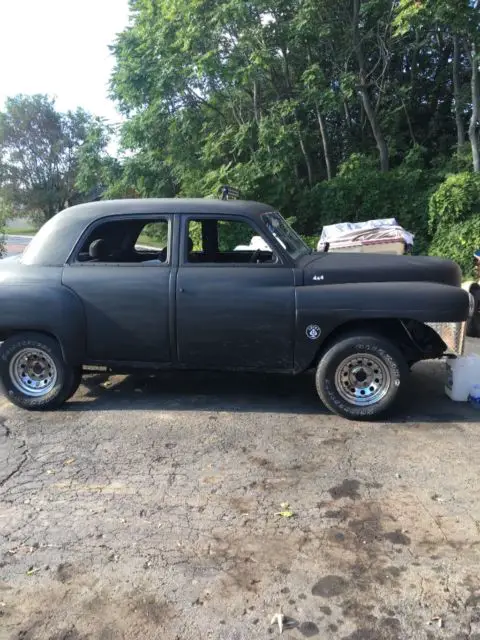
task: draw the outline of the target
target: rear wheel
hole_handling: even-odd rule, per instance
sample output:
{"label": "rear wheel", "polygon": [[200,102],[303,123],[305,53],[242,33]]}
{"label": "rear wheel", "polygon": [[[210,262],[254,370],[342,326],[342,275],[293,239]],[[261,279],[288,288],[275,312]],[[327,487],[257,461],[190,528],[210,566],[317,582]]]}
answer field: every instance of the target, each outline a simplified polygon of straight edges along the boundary
{"label": "rear wheel", "polygon": [[0,348],[0,385],[3,391],[12,403],[22,408],[33,410],[49,410],[57,408],[76,392],[81,380],[81,368],[72,367],[65,362],[59,344],[52,337],[30,332],[13,336],[5,341]]}
{"label": "rear wheel", "polygon": [[369,335],[345,336],[330,347],[319,362],[316,375],[316,383],[317,391],[323,403],[332,411],[344,417],[355,420],[369,420],[386,415],[393,406],[408,375],[408,363],[394,344],[381,336]]}

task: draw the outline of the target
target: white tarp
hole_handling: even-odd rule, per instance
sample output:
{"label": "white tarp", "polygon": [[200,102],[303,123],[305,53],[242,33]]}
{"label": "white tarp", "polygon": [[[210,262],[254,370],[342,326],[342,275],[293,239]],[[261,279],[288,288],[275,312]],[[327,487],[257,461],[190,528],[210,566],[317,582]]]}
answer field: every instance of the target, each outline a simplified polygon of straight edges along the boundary
{"label": "white tarp", "polygon": [[267,251],[271,251],[271,249],[267,243],[259,236],[253,236],[250,241],[250,245],[239,245],[235,247],[234,251],[249,251],[256,250]]}
{"label": "white tarp", "polygon": [[324,226],[318,243],[317,250],[321,251],[326,243],[359,244],[371,242],[401,240],[408,246],[413,246],[414,240],[414,235],[406,230],[398,224],[395,218],[388,219],[380,219],[363,222],[353,223],[341,223]]}

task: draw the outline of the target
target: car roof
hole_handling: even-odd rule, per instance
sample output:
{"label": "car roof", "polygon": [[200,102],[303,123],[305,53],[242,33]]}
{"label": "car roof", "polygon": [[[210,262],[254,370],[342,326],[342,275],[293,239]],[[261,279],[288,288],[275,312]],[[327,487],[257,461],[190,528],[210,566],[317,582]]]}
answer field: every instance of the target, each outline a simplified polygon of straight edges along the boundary
{"label": "car roof", "polygon": [[98,201],[77,205],[64,210],[49,220],[37,234],[23,255],[22,263],[33,265],[59,265],[64,264],[85,228],[96,221],[119,215],[191,214],[206,215],[245,215],[251,217],[257,217],[266,212],[274,210],[271,206],[253,201],[209,199],[166,198],[158,199],[127,199]]}
{"label": "car roof", "polygon": [[131,214],[135,215],[158,214],[185,214],[218,215],[223,214],[242,215],[258,215],[274,209],[270,206],[259,202],[238,200],[226,200],[203,198],[147,198],[143,199],[124,199],[99,201],[82,204],[66,209],[54,217],[58,220],[71,216],[80,217],[85,221],[89,219],[93,221],[100,218],[115,215]]}

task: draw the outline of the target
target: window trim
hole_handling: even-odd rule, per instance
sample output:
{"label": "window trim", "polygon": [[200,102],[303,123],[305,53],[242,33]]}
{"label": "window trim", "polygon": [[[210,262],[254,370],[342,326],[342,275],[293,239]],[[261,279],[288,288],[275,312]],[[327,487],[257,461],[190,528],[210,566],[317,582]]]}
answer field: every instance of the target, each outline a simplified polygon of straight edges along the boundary
{"label": "window trim", "polygon": [[[148,214],[116,214],[109,216],[98,218],[92,222],[84,229],[67,259],[66,264],[71,267],[99,267],[103,266],[120,267],[133,267],[146,268],[171,267],[173,262],[172,248],[174,233],[174,216],[170,213],[160,214],[156,213]],[[153,222],[166,221],[168,225],[167,248],[167,254],[166,261],[158,264],[150,264],[134,262],[78,262],[78,256],[83,245],[91,233],[98,227],[109,223],[128,220],[139,221],[146,221],[145,224],[149,224]]]}
{"label": "window trim", "polygon": [[[218,214],[192,214],[181,214],[181,228],[179,254],[179,267],[193,268],[197,267],[228,268],[281,268],[288,266],[284,259],[275,246],[272,247],[272,241],[261,228],[254,219],[246,215]],[[215,262],[189,262],[187,248],[188,231],[190,221],[201,221],[204,220],[229,221],[246,223],[272,248],[272,252],[276,259],[274,262],[262,263],[248,263],[237,262],[233,263]]]}

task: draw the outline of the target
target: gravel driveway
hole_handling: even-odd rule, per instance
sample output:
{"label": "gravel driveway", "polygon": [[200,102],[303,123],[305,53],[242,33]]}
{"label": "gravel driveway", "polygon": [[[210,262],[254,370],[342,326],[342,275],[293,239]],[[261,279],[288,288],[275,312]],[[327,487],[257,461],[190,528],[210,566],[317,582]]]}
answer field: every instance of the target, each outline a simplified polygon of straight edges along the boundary
{"label": "gravel driveway", "polygon": [[[297,626],[283,630],[283,639],[480,639],[480,569],[479,414],[465,406],[452,403],[442,394],[442,364],[428,362],[415,368],[407,405],[393,421],[384,424],[350,423],[325,413],[316,398],[310,376],[295,379],[209,374],[163,374],[156,377],[87,377],[85,385],[63,411],[30,415],[0,402],[0,639],[102,640],[119,639],[238,640],[277,637],[280,629],[269,622],[280,609]],[[276,514],[292,510],[293,518]]]}

